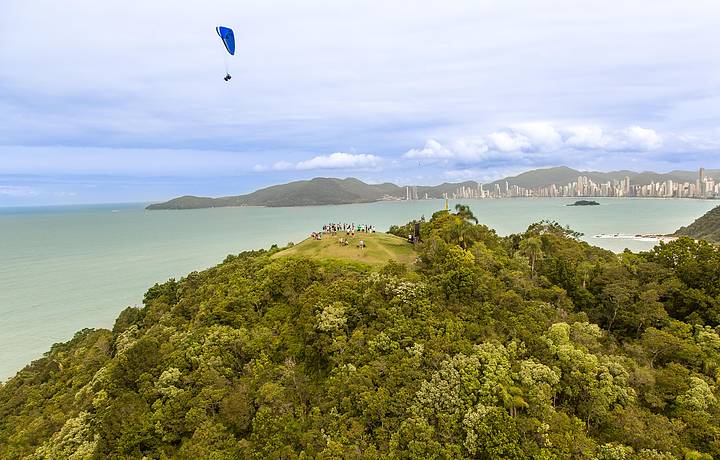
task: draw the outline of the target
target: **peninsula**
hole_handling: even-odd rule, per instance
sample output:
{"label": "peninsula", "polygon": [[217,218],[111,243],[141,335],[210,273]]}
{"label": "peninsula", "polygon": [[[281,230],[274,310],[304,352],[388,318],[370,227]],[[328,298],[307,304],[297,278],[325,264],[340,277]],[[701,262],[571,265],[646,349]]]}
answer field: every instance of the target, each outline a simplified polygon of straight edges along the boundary
{"label": "peninsula", "polygon": [[717,206],[709,211],[689,225],[679,229],[672,235],[677,237],[682,236],[688,236],[696,239],[700,239],[715,243],[720,243],[720,206]]}
{"label": "peninsula", "polygon": [[170,210],[238,206],[251,206],[284,207],[365,203],[388,200],[440,198],[447,195],[451,196],[459,188],[478,187],[476,182],[448,183],[435,186],[424,186],[402,187],[391,183],[369,184],[354,178],[319,178],[297,181],[261,189],[246,195],[232,196],[215,198],[190,196],[182,196],[163,203],[152,204],[146,208],[150,210]]}

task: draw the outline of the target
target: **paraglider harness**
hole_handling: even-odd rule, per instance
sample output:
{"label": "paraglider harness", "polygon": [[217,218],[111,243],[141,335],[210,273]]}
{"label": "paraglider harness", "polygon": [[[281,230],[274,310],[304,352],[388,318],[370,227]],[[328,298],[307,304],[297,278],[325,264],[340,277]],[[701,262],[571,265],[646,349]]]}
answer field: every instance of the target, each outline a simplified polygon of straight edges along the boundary
{"label": "paraglider harness", "polygon": [[228,72],[224,78],[224,79],[226,82],[230,80],[232,78],[230,74]]}

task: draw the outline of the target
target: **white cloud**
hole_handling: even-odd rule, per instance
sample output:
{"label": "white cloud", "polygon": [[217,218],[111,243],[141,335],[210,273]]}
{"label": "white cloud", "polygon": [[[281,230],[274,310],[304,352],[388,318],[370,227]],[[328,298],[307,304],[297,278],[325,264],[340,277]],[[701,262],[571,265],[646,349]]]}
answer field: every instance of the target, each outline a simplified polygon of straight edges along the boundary
{"label": "white cloud", "polygon": [[39,194],[37,190],[31,187],[24,186],[4,185],[0,185],[0,195],[15,197],[29,197],[36,196]]}
{"label": "white cloud", "polygon": [[409,158],[426,159],[451,158],[455,155],[452,152],[437,141],[433,139],[427,140],[423,149],[412,149],[405,154],[405,157]]}
{"label": "white cloud", "polygon": [[295,165],[292,163],[284,161],[278,161],[271,165],[257,164],[253,166],[252,170],[255,172],[264,172],[272,170],[273,171],[285,171],[295,169]]}
{"label": "white cloud", "polygon": [[598,149],[605,148],[610,143],[610,139],[605,134],[602,128],[598,126],[575,126],[564,129],[568,136],[565,140],[565,145],[579,149]]}
{"label": "white cloud", "polygon": [[658,150],[664,145],[662,136],[656,130],[635,125],[617,130],[606,130],[599,126],[589,125],[582,125],[565,127],[543,122],[534,122],[514,125],[492,132],[484,136],[473,138],[460,138],[444,143],[434,139],[428,140],[422,149],[412,149],[405,153],[403,157],[443,160],[447,162],[470,163],[479,163],[487,160],[536,159],[560,153],[571,154],[578,151],[586,151],[602,153],[625,152],[644,152]]}
{"label": "white cloud", "polygon": [[334,169],[365,169],[376,168],[383,163],[383,159],[378,156],[370,154],[357,154],[341,152],[336,152],[329,155],[320,155],[313,158],[295,163],[284,161],[279,161],[271,165],[257,164],[251,169],[255,172],[299,170],[300,171],[311,170]]}
{"label": "white cloud", "polygon": [[639,126],[631,126],[622,131],[622,135],[624,136],[623,142],[627,150],[655,150],[662,146],[663,142],[662,138],[655,130],[651,129],[643,128]]}
{"label": "white cloud", "polygon": [[564,129],[568,134],[564,144],[565,146],[582,150],[601,150],[638,152],[655,150],[663,146],[663,138],[653,129],[633,125],[620,130],[607,132],[598,126],[577,126]]}
{"label": "white cloud", "polygon": [[309,160],[303,161],[296,164],[295,168],[299,170],[332,169],[352,169],[373,168],[379,166],[381,162],[381,158],[371,154],[356,154],[337,152],[329,155],[317,156]]}
{"label": "white cloud", "polygon": [[272,167],[273,170],[280,171],[288,170],[293,169],[294,165],[292,163],[285,161],[279,161],[275,163],[274,163]]}
{"label": "white cloud", "polygon": [[411,149],[403,155],[405,158],[420,159],[442,160],[459,159],[465,161],[480,161],[486,158],[490,149],[484,139],[460,138],[446,146],[433,139],[426,141],[425,146],[421,149]]}
{"label": "white cloud", "polygon": [[481,138],[477,139],[471,138],[461,138],[452,143],[451,148],[455,156],[463,161],[480,161],[487,158],[490,152],[490,149],[485,140]]}
{"label": "white cloud", "polygon": [[561,145],[563,141],[562,135],[552,124],[544,122],[533,122],[514,125],[512,126],[512,130],[523,135],[532,142],[534,146],[541,146],[545,148],[555,148]]}
{"label": "white cloud", "polygon": [[532,144],[529,138],[522,134],[509,131],[503,131],[499,132],[495,132],[488,135],[488,145],[495,150],[502,152],[516,152],[531,149]]}

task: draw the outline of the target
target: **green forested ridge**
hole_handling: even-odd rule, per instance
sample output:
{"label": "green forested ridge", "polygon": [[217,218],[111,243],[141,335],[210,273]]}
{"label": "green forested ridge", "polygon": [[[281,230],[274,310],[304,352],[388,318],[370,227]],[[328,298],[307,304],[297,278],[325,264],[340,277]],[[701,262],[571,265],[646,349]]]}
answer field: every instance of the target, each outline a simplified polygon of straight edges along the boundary
{"label": "green forested ridge", "polygon": [[720,206],[717,206],[709,211],[705,214],[697,219],[691,224],[676,231],[674,235],[683,236],[687,236],[698,239],[704,239],[716,243],[720,243]]}
{"label": "green forested ridge", "polygon": [[[59,344],[0,388],[0,458],[483,458],[711,459],[720,457],[720,409],[718,405],[720,346],[720,249],[684,237],[646,253],[617,255],[577,240],[570,230],[545,222],[533,225],[525,233],[502,238],[475,220],[468,208],[460,206],[456,215],[441,211],[421,225],[422,242],[418,247],[419,262],[413,270],[395,262],[375,269],[363,264],[272,256],[274,251],[242,252],[214,268],[149,288],[142,309],[128,308],[120,314],[112,330],[83,330],[69,343]],[[407,236],[412,223],[392,231]]]}
{"label": "green forested ridge", "polygon": [[147,209],[151,210],[174,209],[187,209],[234,206],[266,206],[270,207],[285,206],[298,206],[359,203],[378,201],[386,194],[399,194],[400,187],[392,184],[366,184],[354,178],[341,179],[331,178],[315,178],[311,180],[303,180],[267,187],[245,195],[221,197],[217,198],[186,196],[175,198],[164,203],[150,204]]}
{"label": "green forested ridge", "polygon": [[[379,201],[388,196],[402,198],[406,196],[406,188],[389,183],[375,184],[368,184],[354,178],[339,179],[335,178],[319,178],[308,180],[303,180],[267,187],[245,195],[231,196],[215,198],[190,196],[184,196],[172,199],[166,202],[152,204],[147,207],[148,210],[170,210],[238,206],[265,206],[269,207],[300,206],[364,203]],[[435,186],[421,186],[417,187],[418,196],[423,197],[427,194],[431,197],[441,197],[445,193],[452,193],[459,187],[477,187],[477,183],[471,181],[452,184],[446,183]]]}

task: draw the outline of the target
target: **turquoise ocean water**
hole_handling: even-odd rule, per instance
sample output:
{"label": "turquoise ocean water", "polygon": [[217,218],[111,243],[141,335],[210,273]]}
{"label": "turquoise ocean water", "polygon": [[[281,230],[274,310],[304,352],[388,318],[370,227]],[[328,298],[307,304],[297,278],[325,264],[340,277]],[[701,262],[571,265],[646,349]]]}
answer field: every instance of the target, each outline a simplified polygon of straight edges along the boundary
{"label": "turquoise ocean water", "polygon": [[[391,224],[401,224],[423,215],[427,217],[444,206],[441,200],[430,200],[298,208],[226,208],[180,211],[145,211],[143,204],[42,207],[24,208],[0,208],[0,381],[12,375],[24,365],[41,356],[53,343],[70,339],[74,332],[86,327],[111,327],[117,314],[128,305],[139,305],[145,290],[153,284],[219,263],[230,253],[299,241],[329,221],[371,224],[384,232]],[[461,200],[469,205],[481,222],[504,234],[523,231],[530,223],[543,219],[555,220],[585,234],[586,241],[616,251],[650,249],[655,242],[624,238],[594,238],[599,234],[667,233],[689,223],[719,203],[711,201],[667,199],[598,199],[602,206],[566,207],[572,199],[506,199],[502,200]]]}

